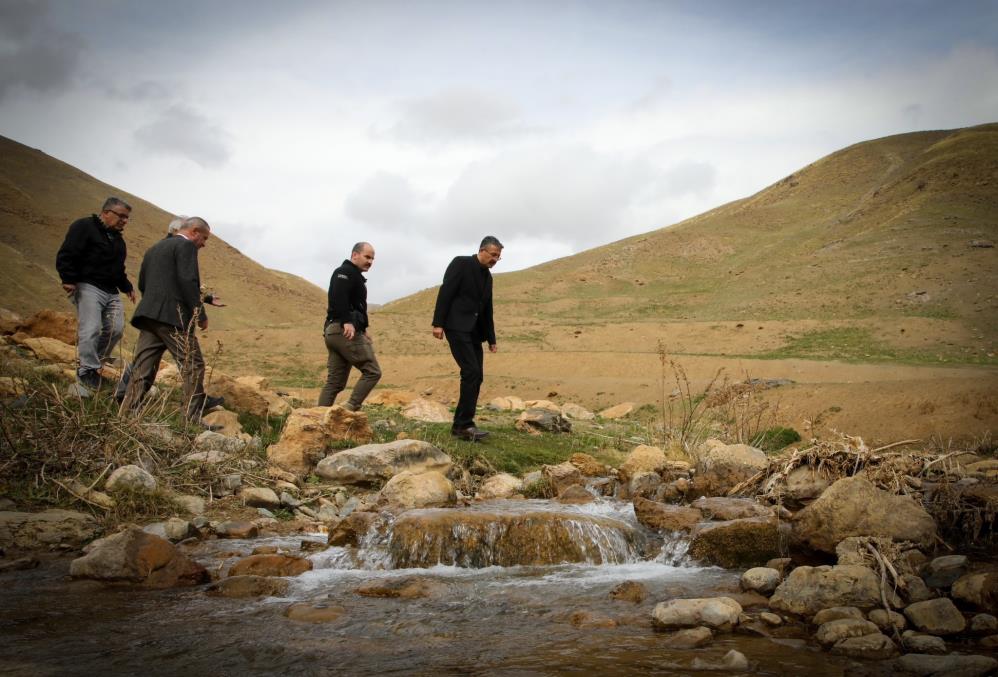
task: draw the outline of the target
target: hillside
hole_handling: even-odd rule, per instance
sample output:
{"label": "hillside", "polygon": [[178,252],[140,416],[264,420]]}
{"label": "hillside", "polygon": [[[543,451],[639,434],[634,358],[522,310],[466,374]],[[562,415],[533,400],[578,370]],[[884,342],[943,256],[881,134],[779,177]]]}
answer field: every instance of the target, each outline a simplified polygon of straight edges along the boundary
{"label": "hillside", "polygon": [[[97,211],[107,196],[117,195],[133,205],[132,217],[124,231],[129,253],[126,269],[135,282],[142,256],[148,247],[163,237],[172,214],[117,187],[107,185],[69,165],[9,139],[0,136],[0,300],[0,306],[26,315],[45,307],[71,311],[71,304],[64,298],[54,266],[55,256],[71,221]],[[251,360],[241,346],[283,344],[286,331],[305,325],[314,326],[325,315],[325,291],[294,275],[266,269],[225,242],[225,233],[216,231],[200,257],[203,281],[222,296],[228,307],[209,312],[211,328],[203,342],[206,352],[222,341],[221,364],[237,370],[256,371],[254,363],[263,353],[255,351]],[[126,300],[126,317],[130,316],[131,306]],[[213,215],[203,214],[210,224]]]}

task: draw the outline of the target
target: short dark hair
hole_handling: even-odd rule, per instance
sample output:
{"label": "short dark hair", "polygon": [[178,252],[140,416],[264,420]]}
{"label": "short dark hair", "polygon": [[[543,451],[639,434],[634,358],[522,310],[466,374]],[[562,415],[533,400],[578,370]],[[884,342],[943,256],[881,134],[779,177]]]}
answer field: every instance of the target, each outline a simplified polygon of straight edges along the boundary
{"label": "short dark hair", "polygon": [[122,207],[131,212],[132,207],[127,203],[119,198],[111,196],[107,198],[103,204],[101,211],[102,212],[108,211],[115,207]]}
{"label": "short dark hair", "polygon": [[489,246],[494,246],[500,249],[500,250],[504,248],[501,242],[494,236],[489,235],[483,238],[480,245],[479,251],[483,250]]}
{"label": "short dark hair", "polygon": [[362,253],[365,247],[369,247],[373,249],[373,245],[368,242],[361,241],[356,243],[353,247],[351,252],[352,254],[357,253],[357,254]]}

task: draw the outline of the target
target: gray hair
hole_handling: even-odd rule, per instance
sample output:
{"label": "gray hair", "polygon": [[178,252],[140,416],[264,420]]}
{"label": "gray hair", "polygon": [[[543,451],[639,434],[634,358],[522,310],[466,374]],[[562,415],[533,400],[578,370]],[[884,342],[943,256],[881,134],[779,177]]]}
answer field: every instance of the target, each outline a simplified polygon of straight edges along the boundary
{"label": "gray hair", "polygon": [[172,235],[179,231],[183,225],[184,222],[188,217],[184,215],[179,215],[172,220],[171,220],[168,226],[168,234]]}
{"label": "gray hair", "polygon": [[479,251],[483,250],[489,246],[494,246],[501,250],[504,248],[502,244],[496,237],[490,235],[483,238],[480,245]]}
{"label": "gray hair", "polygon": [[115,207],[122,207],[130,212],[133,208],[129,204],[119,198],[111,196],[107,198],[103,204],[101,211],[102,212],[108,211]]}
{"label": "gray hair", "polygon": [[365,242],[357,242],[353,247],[351,251],[351,255],[357,253],[357,254],[362,253],[365,247],[369,247],[373,249],[373,244],[372,246],[369,242]]}
{"label": "gray hair", "polygon": [[197,216],[185,218],[179,230],[192,230],[202,232],[210,232],[210,227],[204,219]]}

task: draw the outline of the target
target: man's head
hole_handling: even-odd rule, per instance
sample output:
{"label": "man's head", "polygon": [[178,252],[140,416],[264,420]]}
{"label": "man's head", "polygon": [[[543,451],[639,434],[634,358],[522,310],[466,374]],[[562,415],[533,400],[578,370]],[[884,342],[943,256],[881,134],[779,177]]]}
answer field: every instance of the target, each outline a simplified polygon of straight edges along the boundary
{"label": "man's head", "polygon": [[358,267],[361,271],[366,272],[370,269],[374,261],[375,256],[375,252],[372,245],[366,242],[359,242],[354,245],[352,250],[350,259],[353,264]]}
{"label": "man's head", "polygon": [[168,223],[168,228],[167,237],[175,235],[180,229],[184,222],[188,217],[184,215],[179,215]]}
{"label": "man's head", "polygon": [[199,217],[190,217],[185,219],[178,230],[178,234],[190,239],[195,244],[198,249],[203,248],[210,236],[210,228],[206,221]]}
{"label": "man's head", "polygon": [[479,263],[484,267],[491,268],[500,260],[503,247],[502,243],[495,236],[486,236],[482,241],[477,256]]}
{"label": "man's head", "polygon": [[113,197],[108,197],[102,207],[99,217],[102,223],[109,229],[118,231],[122,231],[130,216],[131,206],[119,198]]}

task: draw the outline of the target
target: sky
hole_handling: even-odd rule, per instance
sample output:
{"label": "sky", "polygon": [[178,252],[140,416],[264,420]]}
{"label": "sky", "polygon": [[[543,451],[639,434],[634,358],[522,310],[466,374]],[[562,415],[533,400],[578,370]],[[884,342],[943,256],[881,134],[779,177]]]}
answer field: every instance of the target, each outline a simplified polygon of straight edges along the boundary
{"label": "sky", "polygon": [[0,0],[0,134],[41,150],[173,213],[204,216],[222,238],[265,266],[298,274],[325,289],[331,273],[358,240],[372,242],[377,257],[368,277],[369,301],[383,303],[437,284],[452,256],[475,253],[482,236],[495,235],[506,247],[494,272],[517,270],[671,224],[756,192],[825,155],[860,141],[911,131],[954,128],[998,121],[998,1],[796,0],[417,1]]}

